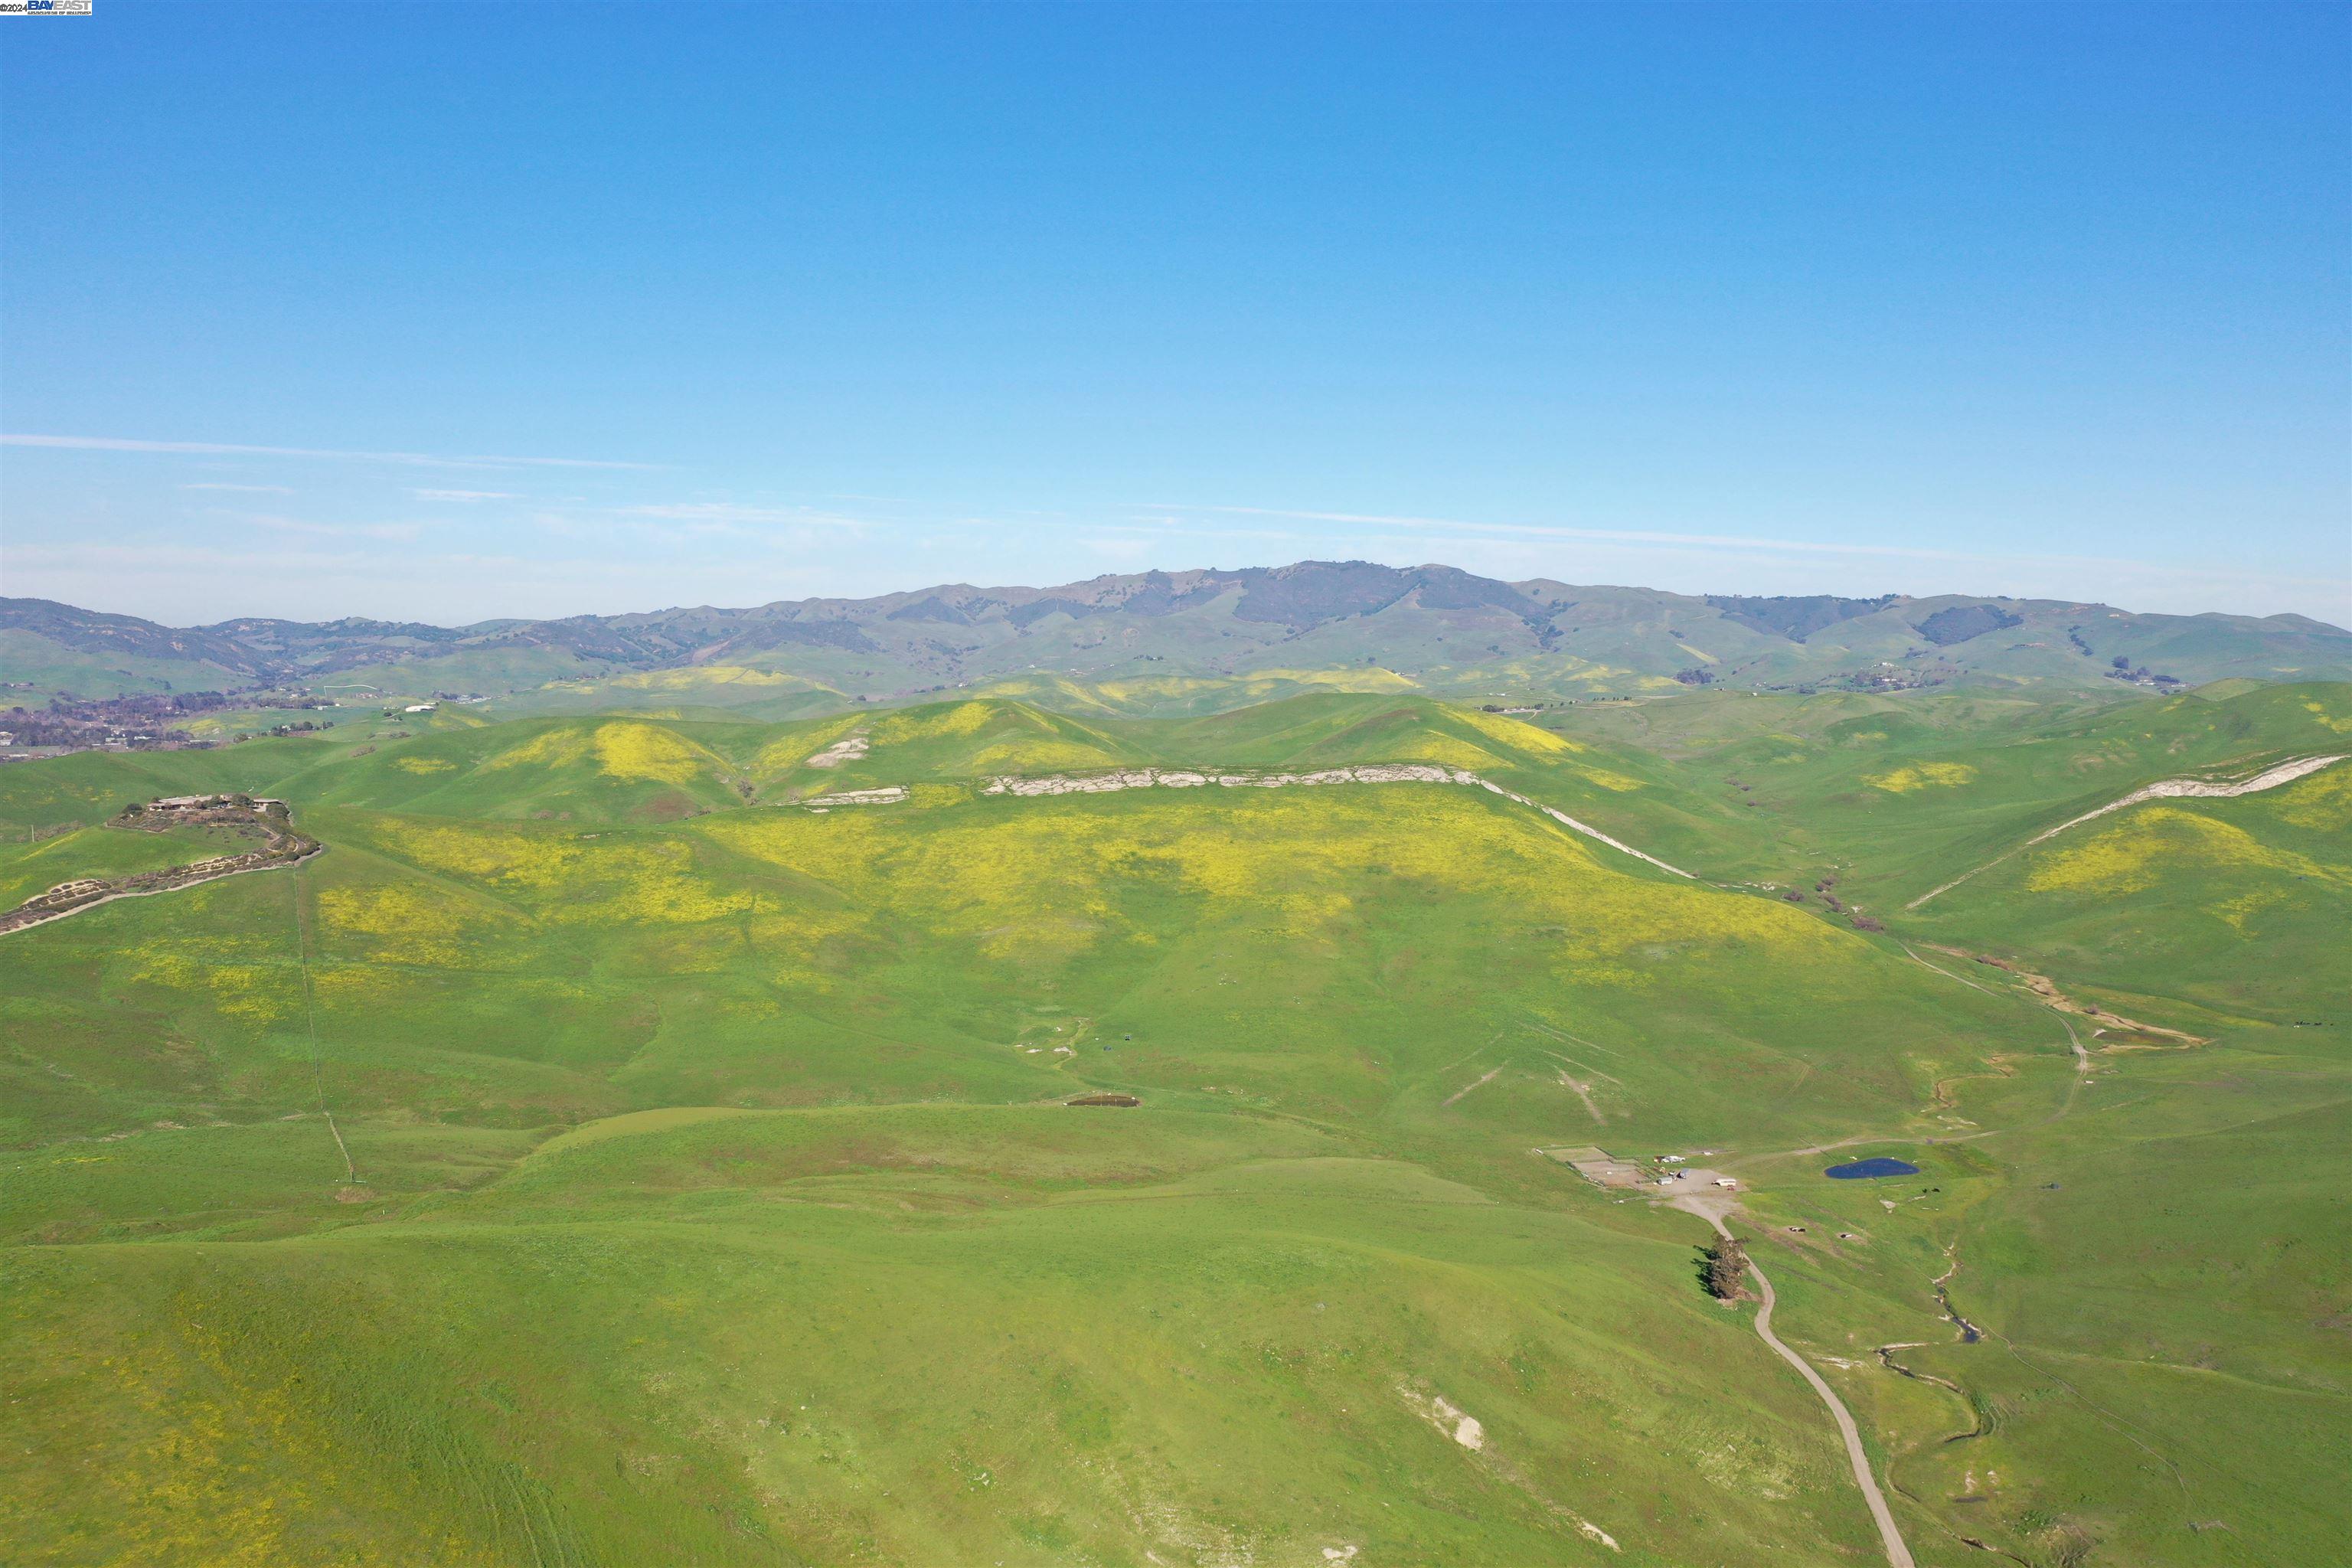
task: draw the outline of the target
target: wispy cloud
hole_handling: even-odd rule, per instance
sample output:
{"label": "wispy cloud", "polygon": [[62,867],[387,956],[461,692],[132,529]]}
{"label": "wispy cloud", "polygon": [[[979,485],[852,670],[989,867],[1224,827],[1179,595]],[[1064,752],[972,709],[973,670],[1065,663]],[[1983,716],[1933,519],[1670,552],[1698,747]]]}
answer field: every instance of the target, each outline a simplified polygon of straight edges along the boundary
{"label": "wispy cloud", "polygon": [[721,502],[682,502],[647,505],[619,509],[621,516],[719,525],[784,524],[857,528],[866,526],[865,520],[810,508],[757,507]]}
{"label": "wispy cloud", "polygon": [[192,482],[183,484],[178,488],[188,490],[249,493],[257,494],[293,494],[292,489],[284,486],[216,482]]}
{"label": "wispy cloud", "polygon": [[339,539],[399,542],[414,542],[422,531],[416,523],[328,523],[268,514],[236,514],[236,521],[278,532],[323,539]]}
{"label": "wispy cloud", "polygon": [[256,445],[152,440],[119,437],[0,433],[0,445],[81,450],[212,456],[241,456],[318,460],[336,460],[456,468],[537,467],[576,468],[647,470],[658,466],[614,460],[493,455],[447,456],[405,452],[299,448]]}
{"label": "wispy cloud", "polygon": [[415,497],[425,501],[467,504],[495,500],[523,499],[515,492],[463,489],[415,489],[410,492]]}

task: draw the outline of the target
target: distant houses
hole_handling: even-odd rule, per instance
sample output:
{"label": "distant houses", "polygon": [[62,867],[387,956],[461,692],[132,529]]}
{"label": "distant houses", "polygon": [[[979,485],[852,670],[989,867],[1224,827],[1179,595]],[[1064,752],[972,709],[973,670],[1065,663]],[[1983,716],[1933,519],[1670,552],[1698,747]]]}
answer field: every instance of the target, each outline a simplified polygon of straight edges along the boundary
{"label": "distant houses", "polygon": [[205,795],[158,798],[142,808],[148,813],[183,814],[222,809],[248,809],[263,812],[287,809],[284,800],[269,797],[253,797],[242,795]]}

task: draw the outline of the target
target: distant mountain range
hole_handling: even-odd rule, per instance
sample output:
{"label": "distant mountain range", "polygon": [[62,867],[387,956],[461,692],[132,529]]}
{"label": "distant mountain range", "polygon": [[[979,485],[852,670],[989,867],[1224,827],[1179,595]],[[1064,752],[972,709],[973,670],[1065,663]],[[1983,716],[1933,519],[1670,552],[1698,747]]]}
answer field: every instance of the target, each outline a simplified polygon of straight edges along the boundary
{"label": "distant mountain range", "polygon": [[1361,562],[1302,562],[1286,567],[1139,573],[1045,588],[945,585],[875,597],[443,626],[355,619],[314,623],[252,618],[183,629],[37,599],[0,599],[0,706],[77,696],[296,686],[339,692],[421,695],[438,690],[501,694],[615,680],[680,693],[734,685],[876,700],[1038,677],[1098,683],[1160,677],[1222,678],[1349,668],[1393,672],[1431,691],[1535,698],[1631,693],[1710,683],[1764,689],[1834,687],[1880,689],[1965,683],[2111,689],[2120,682],[2158,687],[2237,678],[2268,680],[2352,679],[2352,632],[2302,616],[2148,616],[2089,603],[1979,597],[1685,595],[1645,589],[1494,580],[1438,564],[1402,570]]}

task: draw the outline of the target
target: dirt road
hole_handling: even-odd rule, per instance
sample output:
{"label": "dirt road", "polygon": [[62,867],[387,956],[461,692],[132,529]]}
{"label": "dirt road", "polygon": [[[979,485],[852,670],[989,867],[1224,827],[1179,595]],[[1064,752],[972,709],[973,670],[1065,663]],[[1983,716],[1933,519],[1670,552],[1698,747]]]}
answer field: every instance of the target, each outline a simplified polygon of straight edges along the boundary
{"label": "dirt road", "polygon": [[297,866],[324,849],[325,846],[315,846],[300,855],[266,864],[239,866],[219,871],[202,873],[155,887],[121,889],[62,908],[29,911],[11,910],[0,919],[0,936],[69,917],[121,899],[151,897],[204,885],[230,877]]}
{"label": "dirt road", "polygon": [[[1876,1524],[1890,1568],[1916,1568],[1913,1557],[1902,1537],[1871,1468],[1856,1423],[1838,1395],[1809,1363],[1773,1332],[1770,1323],[1777,1300],[1771,1284],[1751,1257],[1748,1272],[1762,1298],[1754,1326],[1764,1342],[1799,1373],[1830,1408],[1844,1443],[1854,1477]],[[1691,1195],[1673,1200],[1672,1206],[1700,1215],[1726,1240],[1732,1237],[1721,1216],[1733,1205],[1734,1199]]]}

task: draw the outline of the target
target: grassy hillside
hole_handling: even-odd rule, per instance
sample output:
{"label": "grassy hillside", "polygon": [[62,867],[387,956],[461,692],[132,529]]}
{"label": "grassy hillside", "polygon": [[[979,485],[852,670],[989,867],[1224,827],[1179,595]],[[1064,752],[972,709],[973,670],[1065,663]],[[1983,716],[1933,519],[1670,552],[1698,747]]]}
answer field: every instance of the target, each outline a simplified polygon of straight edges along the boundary
{"label": "grassy hillside", "polygon": [[2154,800],[2080,826],[1997,865],[1918,912],[1919,929],[1996,952],[2035,954],[2108,994],[2192,1001],[2213,1016],[2289,1025],[2326,1016],[2352,991],[2352,764],[2343,764],[2272,791],[2245,798]]}
{"label": "grassy hillside", "polygon": [[[231,786],[283,795],[328,852],[303,866],[109,905],[0,939],[0,1235],[8,1241],[0,1452],[0,1533],[26,1563],[1806,1563],[1879,1560],[1826,1411],[1693,1272],[1700,1221],[1584,1182],[1541,1149],[1682,1152],[1741,1177],[1752,1243],[1782,1292],[1779,1324],[1853,1404],[1920,1563],[1980,1562],[1967,1536],[2032,1563],[2321,1561],[2352,1375],[2332,1321],[2347,1273],[2326,1211],[2340,1174],[2346,794],[2334,773],[2245,800],[2166,803],[2091,823],[1906,916],[1894,894],[2169,770],[2240,766],[2336,732],[2343,690],[2262,689],[2217,700],[2062,709],[1706,697],[1536,725],[1405,694],[1336,690],[1191,717],[1058,712],[1001,698],[769,724],[583,715],[487,724],[436,714],[402,741],[354,733],[0,769],[1,870],[25,887],[162,852],[167,839],[93,826],[134,797]],[[1147,765],[1281,771],[1412,760],[1469,769],[1725,884],[1677,879],[1485,790],[1413,784],[990,796],[985,779]],[[1738,883],[1838,848],[1890,931]],[[2092,1037],[2021,988],[2024,969],[2209,1045]],[[1811,1148],[1854,1142],[1922,1164],[1912,1184],[1824,1183]],[[1990,1335],[1962,1345],[1930,1282]],[[2263,1431],[2294,1451],[2250,1463]]]}
{"label": "grassy hillside", "polygon": [[2058,824],[2164,777],[2240,777],[2290,756],[2352,751],[2352,687],[2318,684],[2241,687],[2229,695],[2095,701],[1938,694],[1780,696],[1716,692],[1630,703],[1589,704],[1545,713],[1540,721],[1570,737],[1646,752],[1675,763],[1694,792],[1735,807],[1788,881],[1802,889],[1825,873],[1838,876],[1844,898],[1884,914]]}
{"label": "grassy hillside", "polygon": [[33,706],[44,705],[51,696],[95,698],[148,694],[176,689],[230,689],[243,687],[253,679],[245,669],[228,668],[201,655],[176,655],[167,648],[152,652],[142,648],[121,647],[84,649],[67,646],[26,627],[0,625],[0,667],[9,682],[37,696]]}

